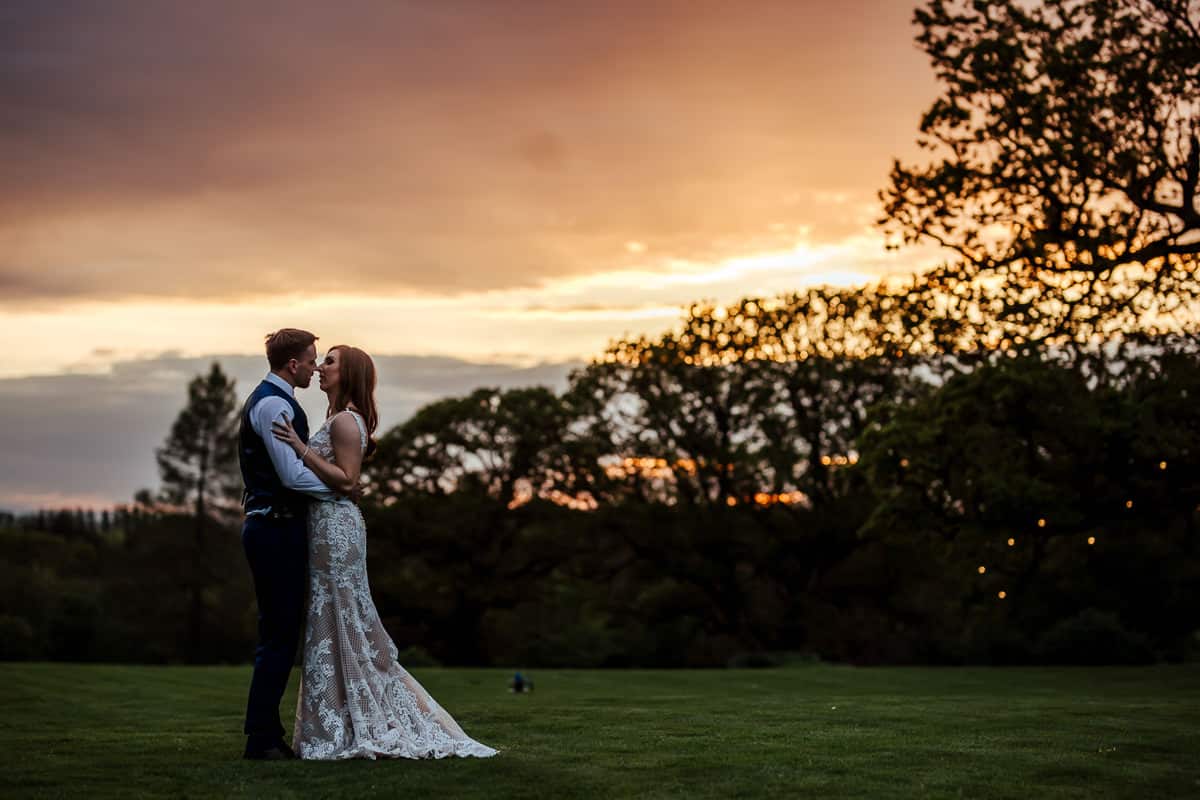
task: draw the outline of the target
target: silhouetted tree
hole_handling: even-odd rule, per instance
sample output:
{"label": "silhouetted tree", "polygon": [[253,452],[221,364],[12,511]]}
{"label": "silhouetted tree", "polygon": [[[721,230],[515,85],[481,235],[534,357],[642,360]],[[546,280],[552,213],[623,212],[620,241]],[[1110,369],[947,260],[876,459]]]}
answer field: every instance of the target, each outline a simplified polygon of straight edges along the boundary
{"label": "silhouetted tree", "polygon": [[509,390],[481,388],[466,396],[435,401],[419,410],[411,419],[389,432],[369,466],[369,493],[382,503],[408,491],[443,496],[465,485],[476,486],[505,505],[523,501],[549,486],[556,444],[564,437],[568,414],[562,400],[544,386]]}
{"label": "silhouetted tree", "polygon": [[[601,359],[573,379],[573,391],[601,399],[607,409],[593,414],[593,424],[629,469],[630,479],[644,499],[723,506],[752,501],[757,494],[803,493],[811,504],[838,494],[836,471],[848,463],[869,411],[883,400],[897,401],[922,388],[911,372],[918,363],[930,377],[959,365],[936,357],[934,335],[925,324],[931,319],[919,295],[899,285],[856,290],[818,289],[771,299],[748,298],[729,306],[693,304],[678,331],[614,343]],[[649,476],[635,459],[651,459],[658,465]]]}
{"label": "silhouetted tree", "polygon": [[188,385],[188,402],[175,421],[165,443],[156,454],[163,486],[160,498],[171,507],[191,507],[196,557],[190,581],[191,593],[189,623],[193,641],[199,646],[204,613],[203,587],[212,578],[207,573],[205,538],[215,519],[219,520],[236,507],[235,501],[241,489],[241,480],[237,464],[238,411],[234,384],[214,361],[208,374],[194,378]]}
{"label": "silhouetted tree", "polygon": [[72,533],[75,529],[75,518],[73,512],[68,509],[61,509],[53,513],[53,519],[49,528],[55,533],[66,534]]}
{"label": "silhouetted tree", "polygon": [[1196,272],[1200,247],[1200,6],[1193,0],[988,0],[930,0],[915,12],[919,44],[929,56],[944,91],[921,120],[919,144],[932,155],[924,165],[893,164],[889,186],[880,194],[885,204],[884,228],[903,242],[932,241],[953,252],[953,259],[924,276],[924,292],[947,313],[977,322],[948,348],[1013,347],[1036,341],[1091,343],[1126,329],[1169,330],[1195,324],[1186,315],[1200,293]]}
{"label": "silhouetted tree", "polygon": [[407,597],[438,597],[436,614],[450,634],[439,654],[458,663],[485,663],[480,626],[486,612],[510,608],[528,595],[534,583],[561,563],[562,538],[555,529],[521,526],[521,519],[536,515],[540,503],[532,503],[551,482],[549,471],[567,420],[563,402],[549,389],[536,387],[507,390],[483,388],[461,398],[450,398],[430,404],[382,437],[374,457],[367,463],[369,524],[374,532],[389,529],[404,531],[399,547],[380,536],[373,552],[390,563],[401,563],[409,579],[393,590],[380,580],[382,603],[389,595],[402,605]]}
{"label": "silhouetted tree", "polygon": [[238,413],[234,382],[225,375],[218,364],[214,362],[208,374],[194,378],[188,385],[188,402],[175,421],[165,443],[156,454],[162,482],[162,499],[174,506],[191,506],[198,521],[202,521],[207,515],[226,512],[235,505],[234,500],[241,490],[240,475],[237,468],[237,441]]}

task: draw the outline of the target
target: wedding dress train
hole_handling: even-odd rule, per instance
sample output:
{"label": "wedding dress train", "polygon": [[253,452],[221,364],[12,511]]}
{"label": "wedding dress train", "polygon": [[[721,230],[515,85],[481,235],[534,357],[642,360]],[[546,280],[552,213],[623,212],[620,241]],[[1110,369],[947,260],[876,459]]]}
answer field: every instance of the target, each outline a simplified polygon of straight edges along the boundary
{"label": "wedding dress train", "polygon": [[[292,747],[300,758],[320,760],[391,757],[438,758],[453,756],[493,757],[497,751],[472,739],[398,662],[398,650],[384,628],[370,594],[366,569],[366,529],[360,510],[352,501],[312,502],[309,511],[309,596],[303,652],[302,678]],[[333,416],[310,438],[309,446],[327,460],[334,461],[330,430]],[[361,416],[348,410],[359,426],[362,448],[366,448],[367,432]]]}

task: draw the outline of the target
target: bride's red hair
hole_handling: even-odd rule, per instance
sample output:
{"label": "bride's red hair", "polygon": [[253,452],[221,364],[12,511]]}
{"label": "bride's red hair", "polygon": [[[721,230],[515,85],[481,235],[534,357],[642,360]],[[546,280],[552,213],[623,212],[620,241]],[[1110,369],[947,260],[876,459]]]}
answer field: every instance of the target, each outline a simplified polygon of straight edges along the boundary
{"label": "bride's red hair", "polygon": [[351,404],[363,417],[366,424],[368,439],[365,457],[370,457],[376,449],[376,443],[373,435],[377,427],[378,415],[375,394],[377,380],[375,367],[369,355],[359,348],[346,345],[337,345],[329,349],[339,353],[338,373],[339,377],[338,385],[327,411],[327,417],[345,409]]}

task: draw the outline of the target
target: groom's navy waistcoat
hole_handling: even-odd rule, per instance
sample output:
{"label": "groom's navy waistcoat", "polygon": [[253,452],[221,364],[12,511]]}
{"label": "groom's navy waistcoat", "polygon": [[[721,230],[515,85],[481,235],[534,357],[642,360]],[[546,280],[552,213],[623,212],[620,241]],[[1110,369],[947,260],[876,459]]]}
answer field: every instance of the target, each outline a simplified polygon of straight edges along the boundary
{"label": "groom's navy waistcoat", "polygon": [[246,512],[270,506],[294,509],[304,509],[308,497],[284,486],[275,470],[264,441],[254,430],[250,420],[250,412],[259,401],[271,395],[283,398],[290,406],[292,411],[292,425],[303,441],[307,443],[309,434],[306,415],[294,398],[274,383],[264,380],[256,387],[247,400],[242,410],[239,438],[239,462],[245,486],[243,504]]}

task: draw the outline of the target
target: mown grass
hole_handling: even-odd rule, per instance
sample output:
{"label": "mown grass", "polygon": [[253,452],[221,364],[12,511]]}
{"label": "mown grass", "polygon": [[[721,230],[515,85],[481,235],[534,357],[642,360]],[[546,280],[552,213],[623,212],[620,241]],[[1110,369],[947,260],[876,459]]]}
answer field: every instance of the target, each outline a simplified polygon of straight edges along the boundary
{"label": "mown grass", "polygon": [[[506,670],[414,669],[414,673],[474,737],[504,751],[492,760],[261,763],[240,761],[240,723],[249,671],[248,667],[154,667],[1,663],[0,794],[6,797],[438,797],[442,798],[751,797],[929,797],[1060,798],[1200,796],[1200,669],[1195,666],[1093,669],[867,669],[821,666],[766,670],[694,671],[535,671],[536,693],[516,696],[506,692]],[[295,673],[285,707],[294,706]]]}

